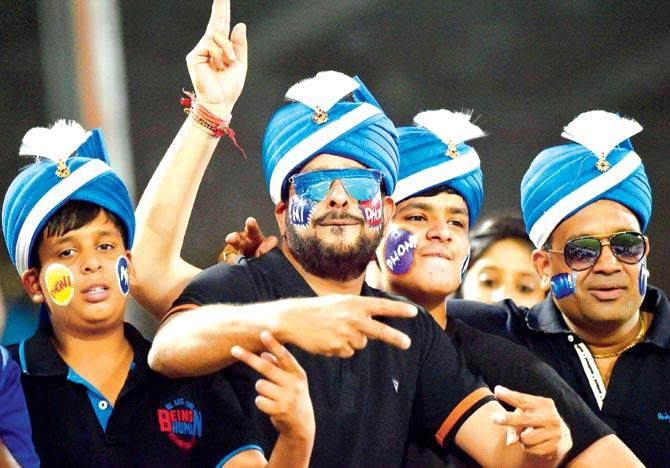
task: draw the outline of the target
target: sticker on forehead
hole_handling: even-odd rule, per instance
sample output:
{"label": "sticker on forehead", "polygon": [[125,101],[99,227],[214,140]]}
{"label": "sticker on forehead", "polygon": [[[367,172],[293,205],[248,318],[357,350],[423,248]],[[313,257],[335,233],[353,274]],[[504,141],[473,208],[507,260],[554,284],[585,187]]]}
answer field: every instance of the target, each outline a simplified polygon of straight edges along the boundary
{"label": "sticker on forehead", "polygon": [[550,288],[555,298],[560,299],[575,293],[576,291],[576,283],[577,273],[560,273],[552,277],[550,281]]}
{"label": "sticker on forehead", "polygon": [[290,198],[288,208],[289,212],[288,214],[290,223],[297,227],[306,228],[311,224],[311,220],[316,204],[309,199],[298,195],[295,195]]}
{"label": "sticker on forehead", "polygon": [[370,199],[358,202],[358,207],[364,218],[367,225],[372,228],[378,228],[382,226],[382,202],[381,191],[378,191],[376,195]]}
{"label": "sticker on forehead", "polygon": [[414,263],[414,257],[413,253],[417,245],[417,237],[410,232],[402,229],[395,229],[387,234],[384,252],[384,259],[388,268],[393,274],[400,275],[407,273]]}
{"label": "sticker on forehead", "polygon": [[121,292],[126,296],[129,292],[129,282],[128,263],[128,259],[124,256],[119,256],[116,262],[116,273],[117,279]]}
{"label": "sticker on forehead", "polygon": [[74,276],[71,270],[67,266],[57,263],[49,265],[45,273],[45,279],[46,285],[49,295],[55,304],[59,306],[67,306],[71,301],[74,295]]}

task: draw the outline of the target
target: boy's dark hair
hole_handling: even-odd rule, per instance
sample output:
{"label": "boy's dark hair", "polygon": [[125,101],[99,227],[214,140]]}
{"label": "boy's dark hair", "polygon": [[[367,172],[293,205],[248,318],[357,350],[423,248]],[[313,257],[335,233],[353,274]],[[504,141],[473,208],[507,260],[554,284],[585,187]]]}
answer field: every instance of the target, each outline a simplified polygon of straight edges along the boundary
{"label": "boy's dark hair", "polygon": [[88,224],[92,221],[101,213],[105,213],[109,221],[113,223],[121,233],[125,244],[127,235],[126,228],[123,222],[115,215],[101,206],[89,202],[73,200],[68,202],[59,208],[49,219],[42,231],[37,237],[31,252],[31,265],[39,270],[41,265],[38,252],[44,237],[61,236],[69,232],[80,228]]}
{"label": "boy's dark hair", "polygon": [[396,204],[400,203],[410,198],[421,197],[429,197],[437,195],[441,193],[445,193],[462,196],[458,191],[447,185],[439,185],[434,187],[429,188],[417,193],[410,195],[403,199],[396,202]]}

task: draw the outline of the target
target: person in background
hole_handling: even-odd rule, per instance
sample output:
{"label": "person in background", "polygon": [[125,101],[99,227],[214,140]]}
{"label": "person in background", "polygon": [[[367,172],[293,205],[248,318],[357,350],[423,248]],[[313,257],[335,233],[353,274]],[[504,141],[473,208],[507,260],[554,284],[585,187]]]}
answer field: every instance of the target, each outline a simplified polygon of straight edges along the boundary
{"label": "person in background", "polygon": [[548,290],[540,285],[540,279],[533,266],[531,255],[534,248],[525,231],[523,220],[517,217],[494,217],[481,222],[470,234],[470,260],[461,286],[456,292],[456,297],[488,303],[493,303],[509,298],[517,304],[529,307],[543,300]]}

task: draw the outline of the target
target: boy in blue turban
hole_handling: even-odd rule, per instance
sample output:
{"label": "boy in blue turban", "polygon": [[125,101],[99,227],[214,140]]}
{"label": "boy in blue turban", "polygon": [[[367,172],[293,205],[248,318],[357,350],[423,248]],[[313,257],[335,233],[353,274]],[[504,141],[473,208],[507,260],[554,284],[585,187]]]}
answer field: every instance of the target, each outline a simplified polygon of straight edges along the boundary
{"label": "boy in blue turban", "polygon": [[600,418],[605,421],[647,466],[666,465],[665,451],[670,442],[667,413],[670,400],[665,384],[670,378],[670,304],[664,292],[647,284],[646,257],[649,251],[648,239],[644,234],[650,219],[652,204],[651,189],[640,158],[627,140],[643,128],[636,122],[605,111],[591,111],[580,115],[564,128],[563,136],[576,143],[547,148],[535,158],[524,176],[521,186],[521,203],[527,231],[536,248],[532,255],[536,270],[550,292],[545,301],[529,309],[518,307],[509,301],[496,306],[482,306],[460,301],[448,302],[449,313],[487,331],[499,334],[525,345],[550,364],[587,403]]}

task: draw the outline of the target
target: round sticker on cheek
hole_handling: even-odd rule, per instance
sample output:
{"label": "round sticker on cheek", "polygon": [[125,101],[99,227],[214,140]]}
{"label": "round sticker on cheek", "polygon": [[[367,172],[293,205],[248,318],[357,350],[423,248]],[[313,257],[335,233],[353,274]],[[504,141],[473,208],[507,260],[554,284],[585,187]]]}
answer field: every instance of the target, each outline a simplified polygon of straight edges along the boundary
{"label": "round sticker on cheek", "polygon": [[576,293],[576,285],[577,275],[574,273],[571,274],[567,273],[561,273],[553,276],[550,280],[550,289],[556,299],[560,299]]}
{"label": "round sticker on cheek", "polygon": [[414,263],[414,257],[413,253],[417,245],[417,237],[410,232],[402,229],[395,229],[387,234],[384,250],[384,259],[388,268],[393,274],[400,275],[407,273]]}
{"label": "round sticker on cheek", "polygon": [[295,195],[290,198],[288,208],[289,212],[288,214],[289,222],[296,227],[305,228],[310,225],[313,212],[316,204],[309,199]]}
{"label": "round sticker on cheek", "polygon": [[374,197],[368,200],[358,202],[358,209],[362,214],[368,227],[373,228],[377,228],[381,227],[383,218],[382,213],[382,204],[381,191],[378,191]]}
{"label": "round sticker on cheek", "polygon": [[116,266],[116,273],[117,279],[121,292],[126,296],[129,292],[129,281],[128,264],[128,260],[125,256],[121,256],[117,259]]}
{"label": "round sticker on cheek", "polygon": [[71,270],[67,266],[57,263],[53,263],[47,268],[45,274],[45,281],[49,296],[56,305],[61,306],[67,306],[71,301],[74,296],[74,276]]}

